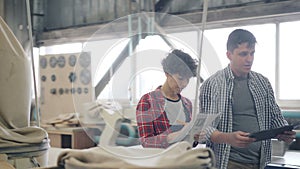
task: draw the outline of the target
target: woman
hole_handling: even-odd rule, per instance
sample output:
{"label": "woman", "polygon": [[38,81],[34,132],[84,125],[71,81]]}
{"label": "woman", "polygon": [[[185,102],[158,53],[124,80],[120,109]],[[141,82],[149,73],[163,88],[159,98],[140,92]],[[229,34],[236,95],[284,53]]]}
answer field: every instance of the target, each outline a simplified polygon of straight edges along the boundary
{"label": "woman", "polygon": [[155,90],[143,95],[138,104],[136,110],[136,114],[139,136],[143,147],[167,148],[171,144],[182,140],[178,140],[182,134],[186,134],[182,128],[188,124],[191,120],[192,114],[192,105],[191,101],[180,94],[183,89],[187,86],[191,77],[195,77],[197,72],[197,61],[188,54],[180,50],[173,50],[163,59],[161,63],[166,76],[166,80],[162,86],[160,86]]}

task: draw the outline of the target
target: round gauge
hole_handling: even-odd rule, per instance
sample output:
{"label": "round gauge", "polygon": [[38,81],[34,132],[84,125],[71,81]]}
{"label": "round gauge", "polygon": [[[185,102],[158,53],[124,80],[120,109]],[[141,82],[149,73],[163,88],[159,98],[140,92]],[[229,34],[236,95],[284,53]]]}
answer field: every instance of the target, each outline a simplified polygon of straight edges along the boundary
{"label": "round gauge", "polygon": [[63,88],[59,88],[59,93],[61,96],[64,92],[64,89]]}
{"label": "round gauge", "polygon": [[71,88],[71,90],[70,90],[72,94],[75,94],[76,91],[75,88]]}
{"label": "round gauge", "polygon": [[82,93],[82,90],[79,86],[77,89],[77,93],[80,94]]}
{"label": "round gauge", "polygon": [[67,88],[65,88],[65,92],[63,93],[68,94],[69,93],[69,89]]}
{"label": "round gauge", "polygon": [[53,75],[51,75],[51,79],[53,82],[56,81],[56,77],[53,73]]}
{"label": "round gauge", "polygon": [[88,88],[84,88],[84,93],[87,94],[89,90]]}
{"label": "round gauge", "polygon": [[90,54],[86,52],[82,52],[80,56],[79,57],[79,64],[83,67],[85,68],[89,66],[91,62],[91,58]]}
{"label": "round gauge", "polygon": [[53,69],[55,67],[57,63],[57,59],[53,56],[51,57],[50,58],[50,65]]}
{"label": "round gauge", "polygon": [[65,61],[66,63],[65,58],[64,56],[59,56],[57,62],[58,66],[61,68],[63,68],[65,65]]}
{"label": "round gauge", "polygon": [[75,82],[76,78],[76,73],[74,72],[70,72],[69,77],[68,75],[69,81],[72,82],[70,83]]}
{"label": "round gauge", "polygon": [[86,85],[87,83],[88,85],[91,80],[91,75],[90,71],[86,70],[88,69],[83,69],[80,74],[80,81],[84,84]]}
{"label": "round gauge", "polygon": [[69,64],[71,67],[75,66],[77,59],[75,55],[71,55],[69,58]]}
{"label": "round gauge", "polygon": [[51,90],[50,88],[50,93],[54,95],[55,95],[57,91],[56,88],[52,88]]}
{"label": "round gauge", "polygon": [[40,60],[40,65],[42,69],[43,67],[43,69],[47,67],[47,59],[45,57],[41,57]]}
{"label": "round gauge", "polygon": [[45,82],[47,78],[45,77],[47,76],[43,75],[41,77],[41,81]]}

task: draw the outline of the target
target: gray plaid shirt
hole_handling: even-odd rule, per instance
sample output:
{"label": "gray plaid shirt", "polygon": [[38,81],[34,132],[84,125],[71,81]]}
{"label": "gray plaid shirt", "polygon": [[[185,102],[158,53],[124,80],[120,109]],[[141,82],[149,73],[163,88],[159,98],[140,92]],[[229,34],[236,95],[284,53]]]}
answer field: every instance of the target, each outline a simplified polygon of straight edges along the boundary
{"label": "gray plaid shirt", "polygon": [[[212,128],[208,129],[207,138],[207,146],[211,148],[214,152],[216,157],[217,163],[217,168],[222,169],[226,169],[227,167],[230,151],[231,146],[227,144],[215,144],[211,142],[209,138],[213,131],[218,130],[222,132],[232,132],[232,105],[233,81],[234,77],[229,65],[225,68],[217,72],[205,81],[202,85],[200,89],[200,106],[199,106],[201,113],[206,113],[213,114],[222,112],[222,114],[218,123],[214,125],[217,128]],[[250,91],[253,97],[256,111],[258,117],[259,129],[263,130],[280,127],[287,124],[282,115],[279,107],[276,102],[271,84],[266,77],[258,73],[251,71],[249,74],[249,83],[248,83]],[[260,164],[261,168],[264,168],[271,160],[271,140],[266,140],[261,143]]]}

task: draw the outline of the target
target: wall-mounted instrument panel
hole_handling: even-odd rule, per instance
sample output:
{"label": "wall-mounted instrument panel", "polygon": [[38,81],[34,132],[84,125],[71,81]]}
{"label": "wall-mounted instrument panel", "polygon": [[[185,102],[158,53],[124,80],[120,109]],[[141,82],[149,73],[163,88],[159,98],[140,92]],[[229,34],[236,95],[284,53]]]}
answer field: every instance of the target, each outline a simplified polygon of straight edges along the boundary
{"label": "wall-mounted instrument panel", "polygon": [[58,54],[44,55],[40,56],[40,73],[40,106],[41,118],[42,122],[51,118],[52,119],[62,114],[73,113],[77,112],[80,113],[83,111],[83,104],[87,102],[92,102],[94,95],[94,91],[92,87],[91,64],[91,54],[88,52],[84,52],[80,53]]}

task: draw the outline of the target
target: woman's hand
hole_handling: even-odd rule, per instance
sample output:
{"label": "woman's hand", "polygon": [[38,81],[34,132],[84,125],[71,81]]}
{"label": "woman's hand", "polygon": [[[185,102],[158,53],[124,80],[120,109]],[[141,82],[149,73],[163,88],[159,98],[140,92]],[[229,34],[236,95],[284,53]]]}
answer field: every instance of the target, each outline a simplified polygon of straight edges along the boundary
{"label": "woman's hand", "polygon": [[182,122],[181,125],[183,125],[183,128],[180,130],[176,132],[173,132],[169,134],[168,135],[167,139],[168,143],[172,143],[180,141],[185,137],[189,130],[189,123],[185,122]]}

